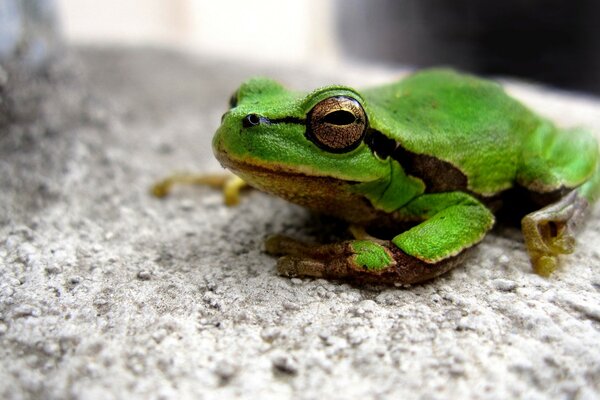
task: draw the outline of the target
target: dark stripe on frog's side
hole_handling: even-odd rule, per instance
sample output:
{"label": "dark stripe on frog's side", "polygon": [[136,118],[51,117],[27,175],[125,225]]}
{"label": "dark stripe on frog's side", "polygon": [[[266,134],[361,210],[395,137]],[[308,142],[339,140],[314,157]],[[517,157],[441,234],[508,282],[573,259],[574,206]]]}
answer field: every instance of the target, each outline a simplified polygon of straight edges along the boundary
{"label": "dark stripe on frog's side", "polygon": [[399,162],[408,174],[419,178],[424,181],[426,188],[426,193],[444,192],[458,190],[467,191],[468,180],[464,173],[450,163],[428,155],[412,153],[399,145],[392,155],[392,158]]}
{"label": "dark stripe on frog's side", "polygon": [[410,152],[393,140],[376,131],[370,131],[365,141],[376,155],[382,158],[390,157],[398,162],[402,166],[406,173],[422,180],[426,186],[426,193],[436,193],[460,190],[470,194],[478,199],[497,215],[498,220],[511,224],[518,225],[523,216],[548,205],[556,202],[570,192],[573,188],[562,187],[550,192],[539,193],[524,187],[517,185],[491,196],[483,196],[468,189],[468,180],[465,174],[452,164],[432,156]]}
{"label": "dark stripe on frog's side", "polygon": [[407,150],[394,140],[387,137],[378,131],[370,130],[365,138],[365,142],[377,156],[384,159],[390,157],[400,164],[408,175],[421,179],[426,184],[426,193],[434,193],[454,191],[463,191],[472,195],[478,199],[494,212],[500,212],[498,216],[500,220],[513,221],[519,222],[523,216],[533,211],[557,201],[573,189],[562,187],[551,192],[543,193],[537,193],[526,188],[516,185],[509,189],[491,196],[483,196],[468,189],[468,179],[462,171],[450,163],[428,155],[414,153]]}
{"label": "dark stripe on frog's side", "polygon": [[452,164],[432,156],[410,152],[393,139],[387,137],[381,133],[371,129],[367,134],[365,142],[377,156],[383,159],[390,157],[399,163],[403,168],[407,174],[420,179],[426,184],[426,193],[431,193],[444,192],[458,190],[467,191],[468,180],[465,174]]}

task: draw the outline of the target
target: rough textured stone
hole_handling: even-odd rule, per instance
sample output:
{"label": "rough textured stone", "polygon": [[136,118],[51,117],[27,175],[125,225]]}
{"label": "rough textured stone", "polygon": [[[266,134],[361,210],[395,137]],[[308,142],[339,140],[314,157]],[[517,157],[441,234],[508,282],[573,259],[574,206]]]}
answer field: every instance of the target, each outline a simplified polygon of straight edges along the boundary
{"label": "rough textured stone", "polygon": [[[148,196],[148,187],[157,179],[177,170],[220,171],[211,153],[210,139],[232,91],[244,77],[267,73],[305,90],[332,80],[333,73],[312,74],[305,71],[281,71],[203,59],[191,59],[169,52],[129,49],[105,50],[81,50],[69,68],[57,68],[45,80],[28,80],[9,75],[2,92],[11,96],[13,113],[0,137],[0,398],[126,398],[262,398],[418,398],[543,399],[600,397],[600,224],[595,213],[579,238],[579,249],[550,280],[532,274],[518,229],[498,226],[465,265],[428,284],[402,288],[352,285],[322,280],[280,278],[275,272],[275,260],[262,252],[262,238],[280,232],[301,237],[316,237],[328,224],[297,207],[253,191],[235,208],[223,207],[219,192],[208,188],[177,188],[171,197],[161,201]],[[565,125],[582,124],[600,132],[600,100],[514,83],[509,89],[532,107]],[[384,80],[390,73],[356,68],[340,79],[346,83]]]}

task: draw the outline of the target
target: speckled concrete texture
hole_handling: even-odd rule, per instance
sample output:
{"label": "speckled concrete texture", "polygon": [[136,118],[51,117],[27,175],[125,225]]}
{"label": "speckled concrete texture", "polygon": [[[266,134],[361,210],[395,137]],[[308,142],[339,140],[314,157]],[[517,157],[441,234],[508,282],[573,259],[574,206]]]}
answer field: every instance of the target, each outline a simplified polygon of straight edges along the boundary
{"label": "speckled concrete texture", "polygon": [[[262,239],[276,232],[304,238],[317,238],[330,224],[300,208],[257,192],[249,192],[238,208],[226,208],[216,189],[178,187],[166,201],[149,197],[147,188],[157,179],[177,170],[216,172],[221,169],[211,155],[210,140],[231,93],[242,79],[255,74],[272,75],[302,90],[332,81],[334,74],[262,68],[147,49],[82,49],[35,80],[6,68],[8,78],[0,82],[3,115],[0,124],[0,397],[6,399],[218,399],[229,398],[280,399],[437,399],[460,398],[594,399],[600,397],[600,224],[597,211],[579,237],[578,252],[563,259],[563,267],[549,280],[532,274],[519,230],[509,227],[496,227],[465,265],[432,282],[407,288],[356,286],[322,280],[281,278],[275,274],[275,260],[262,252]],[[600,133],[600,100],[512,82],[510,91],[535,109],[564,125],[583,125]],[[388,78],[390,73],[355,67],[336,79],[348,84]]]}

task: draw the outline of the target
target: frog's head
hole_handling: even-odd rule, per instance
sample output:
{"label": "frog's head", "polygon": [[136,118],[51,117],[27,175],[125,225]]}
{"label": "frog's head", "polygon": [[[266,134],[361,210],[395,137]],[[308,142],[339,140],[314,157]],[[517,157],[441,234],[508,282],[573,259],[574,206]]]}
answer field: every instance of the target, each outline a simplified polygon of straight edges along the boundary
{"label": "frog's head", "polygon": [[375,181],[389,171],[389,167],[385,161],[377,157],[364,141],[369,135],[369,120],[362,97],[353,89],[340,86],[331,86],[319,89],[307,95],[302,93],[287,90],[276,82],[263,78],[256,78],[245,82],[232,97],[229,110],[223,115],[222,123],[213,140],[213,149],[219,161],[253,186],[309,207],[321,209],[317,203],[324,203],[323,197],[339,196],[353,183]]}

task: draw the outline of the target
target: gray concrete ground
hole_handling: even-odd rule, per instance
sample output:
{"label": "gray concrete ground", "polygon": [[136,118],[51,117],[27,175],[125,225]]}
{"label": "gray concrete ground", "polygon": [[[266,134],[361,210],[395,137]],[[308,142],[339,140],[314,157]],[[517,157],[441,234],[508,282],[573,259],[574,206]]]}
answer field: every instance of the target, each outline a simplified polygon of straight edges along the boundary
{"label": "gray concrete ground", "polygon": [[[8,79],[0,80],[0,92],[12,100],[3,104],[0,126],[0,397],[7,399],[138,399],[296,398],[301,399],[467,398],[589,399],[600,398],[600,226],[597,211],[579,237],[578,253],[564,258],[564,266],[549,280],[532,274],[519,230],[501,226],[488,236],[464,266],[432,282],[407,288],[361,287],[322,280],[280,278],[275,272],[275,260],[262,252],[262,241],[267,235],[281,232],[306,238],[315,237],[328,224],[300,208],[257,192],[249,193],[238,208],[225,208],[219,192],[208,188],[179,188],[164,202],[147,195],[150,183],[176,170],[220,171],[211,153],[210,140],[232,91],[243,78],[259,73],[273,75],[297,88],[307,89],[331,81],[332,73],[313,74],[297,70],[278,71],[151,50],[129,49],[113,50],[87,49],[48,71],[49,81],[9,72]],[[509,89],[535,109],[566,125],[582,124],[600,133],[600,100],[513,83]],[[387,78],[384,73],[358,68],[340,78],[347,83]]]}

